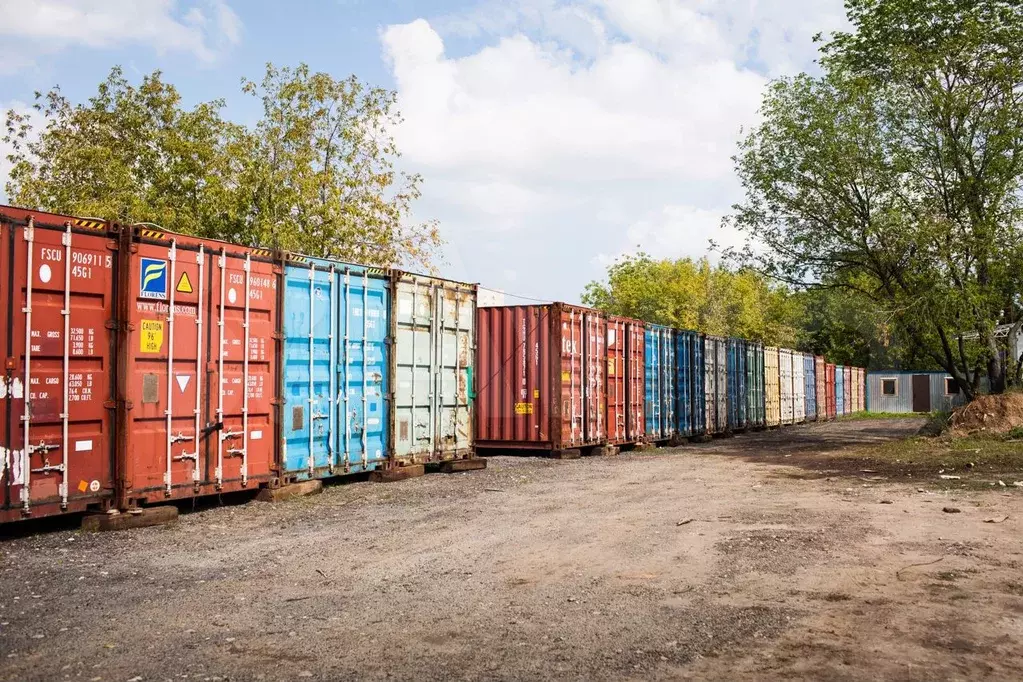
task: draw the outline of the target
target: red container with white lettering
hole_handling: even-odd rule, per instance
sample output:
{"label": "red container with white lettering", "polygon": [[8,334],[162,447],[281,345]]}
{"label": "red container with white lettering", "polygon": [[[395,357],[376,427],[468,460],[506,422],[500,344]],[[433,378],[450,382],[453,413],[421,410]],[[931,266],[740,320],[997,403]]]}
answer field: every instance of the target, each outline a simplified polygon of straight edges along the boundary
{"label": "red container with white lettering", "polygon": [[0,206],[0,342],[5,365],[0,383],[0,462],[3,468],[0,496],[0,522],[109,508],[114,492],[116,323],[115,294],[118,277],[118,243],[116,229],[106,222]]}
{"label": "red container with white lettering", "polygon": [[128,321],[122,333],[121,388],[126,406],[116,468],[119,478],[119,508],[171,499],[258,488],[276,480],[277,466],[275,459],[278,355],[277,322],[280,271],[269,252],[137,226],[122,232],[122,249],[126,254],[120,319]]}

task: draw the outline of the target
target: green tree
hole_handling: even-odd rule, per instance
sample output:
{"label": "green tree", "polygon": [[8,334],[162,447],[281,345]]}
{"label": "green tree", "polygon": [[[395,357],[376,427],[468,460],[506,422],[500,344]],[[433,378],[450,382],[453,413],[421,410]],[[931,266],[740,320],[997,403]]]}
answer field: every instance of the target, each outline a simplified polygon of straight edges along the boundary
{"label": "green tree", "polygon": [[749,270],[732,271],[722,266],[712,267],[707,260],[679,259],[654,260],[644,253],[622,258],[609,267],[606,280],[588,283],[582,298],[584,303],[612,314],[638,318],[649,322],[725,336],[735,336],[776,344],[792,346],[796,341],[799,305],[784,288],[772,285],[763,277]]}
{"label": "green tree", "polygon": [[[292,69],[268,66],[262,82],[242,81],[243,93],[260,98],[264,116],[251,128],[227,121],[222,117],[223,99],[184,108],[178,91],[156,71],[133,86],[116,67],[87,102],[75,105],[56,88],[47,93],[37,93],[34,116],[7,112],[5,141],[12,145],[12,171],[5,189],[13,202],[56,212],[113,219],[126,223],[151,222],[177,232],[376,265],[429,266],[441,242],[435,223],[411,223],[410,206],[420,196],[421,177],[396,171],[398,151],[389,132],[399,120],[392,92],[368,87],[353,76],[340,80],[302,65]],[[35,119],[42,119],[41,130],[32,129]]]}
{"label": "green tree", "polygon": [[795,287],[837,286],[863,297],[891,327],[892,335],[909,343],[913,352],[948,370],[971,398],[977,392],[981,374],[986,374],[994,391],[1003,389],[1010,377],[1000,356],[1006,348],[993,333],[998,325],[1021,319],[1018,297],[1023,261],[1019,233],[1023,164],[1023,17],[1015,3],[989,0],[848,0],[847,9],[855,31],[836,35],[823,49],[823,77],[800,76],[771,84],[762,107],[763,122],[742,142],[735,165],[747,197],[727,220],[748,234],[751,246],[737,255],[741,261]]}

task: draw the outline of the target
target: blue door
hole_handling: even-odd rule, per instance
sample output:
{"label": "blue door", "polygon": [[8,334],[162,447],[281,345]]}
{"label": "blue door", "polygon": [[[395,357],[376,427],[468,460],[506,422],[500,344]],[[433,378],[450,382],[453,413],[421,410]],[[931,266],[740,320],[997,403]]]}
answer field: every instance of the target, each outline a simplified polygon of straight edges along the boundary
{"label": "blue door", "polygon": [[845,414],[844,388],[845,384],[844,377],[844,366],[838,365],[840,366],[836,366],[835,377],[836,391],[835,389],[836,401],[836,415],[841,416]]}
{"label": "blue door", "polygon": [[648,324],[645,331],[645,391],[646,431],[647,439],[653,441],[666,440],[672,437],[675,421],[676,389],[675,349],[673,338],[673,330],[665,326]]}
{"label": "blue door", "polygon": [[389,455],[387,408],[390,315],[390,283],[385,273],[339,262],[288,255],[284,279],[282,394],[284,400],[281,457],[285,479],[323,478],[375,469],[385,463]]}

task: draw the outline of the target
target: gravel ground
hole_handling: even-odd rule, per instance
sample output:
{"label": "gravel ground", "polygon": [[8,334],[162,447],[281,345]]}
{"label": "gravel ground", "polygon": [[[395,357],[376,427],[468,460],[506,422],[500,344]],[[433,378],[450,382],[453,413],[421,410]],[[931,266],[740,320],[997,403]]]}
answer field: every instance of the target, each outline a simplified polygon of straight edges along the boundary
{"label": "gravel ground", "polygon": [[813,425],[649,453],[570,461],[496,456],[486,472],[430,476],[395,484],[357,483],[330,487],[321,495],[276,505],[253,502],[189,513],[170,526],[106,534],[53,530],[0,541],[0,680],[147,680],[524,679],[930,680],[1023,678],[1023,495],[1018,487],[948,492],[919,479],[907,485],[845,468],[826,478],[829,458],[844,458],[850,446],[910,435],[921,425],[918,419]]}

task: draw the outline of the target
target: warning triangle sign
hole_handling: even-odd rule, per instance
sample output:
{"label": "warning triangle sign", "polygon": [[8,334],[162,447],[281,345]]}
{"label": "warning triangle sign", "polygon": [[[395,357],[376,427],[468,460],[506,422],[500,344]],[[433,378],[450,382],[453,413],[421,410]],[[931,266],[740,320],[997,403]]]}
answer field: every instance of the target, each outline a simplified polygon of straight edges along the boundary
{"label": "warning triangle sign", "polygon": [[175,378],[181,392],[184,393],[187,387],[190,380],[190,375],[175,375]]}
{"label": "warning triangle sign", "polygon": [[189,294],[193,293],[193,288],[189,278],[187,272],[183,272],[176,287],[176,292]]}

